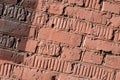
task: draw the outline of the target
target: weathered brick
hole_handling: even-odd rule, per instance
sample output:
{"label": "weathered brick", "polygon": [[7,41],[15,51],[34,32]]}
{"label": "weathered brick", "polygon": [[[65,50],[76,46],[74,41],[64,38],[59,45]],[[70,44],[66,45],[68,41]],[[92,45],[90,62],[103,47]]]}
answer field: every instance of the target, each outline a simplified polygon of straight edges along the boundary
{"label": "weathered brick", "polygon": [[2,18],[9,20],[16,21],[24,22],[28,23],[32,22],[32,18],[34,14],[33,15],[33,10],[27,8],[19,7],[16,5],[17,6],[11,5],[4,5],[4,10],[3,11]]}
{"label": "weathered brick", "polygon": [[111,25],[112,26],[115,28],[119,28],[120,26],[120,17],[118,15],[117,17],[113,17],[110,19]]}
{"label": "weathered brick", "polygon": [[119,12],[120,10],[118,5],[110,2],[105,1],[103,2],[102,11],[107,11],[112,13],[119,14]]}
{"label": "weathered brick", "polygon": [[119,30],[115,32],[114,37],[114,41],[116,42],[120,42],[120,31]]}
{"label": "weathered brick", "polygon": [[2,49],[0,49],[0,59],[3,60],[12,62],[16,63],[20,63],[23,62],[24,58],[24,55],[15,53],[16,52],[12,52],[8,50]]}
{"label": "weathered brick", "polygon": [[114,30],[111,28],[109,28],[105,26],[104,27],[101,25],[97,25],[94,27],[93,28],[91,32],[92,35],[100,39],[109,40],[111,40],[112,39],[114,35],[113,34]]}
{"label": "weathered brick", "polygon": [[[35,80],[37,77],[35,75],[37,71],[37,69],[31,69],[27,67],[24,67],[23,74],[22,75],[22,79],[25,80]],[[29,73],[29,74],[28,75],[28,73]]]}
{"label": "weathered brick", "polygon": [[25,51],[27,41],[28,40],[24,38],[20,38],[18,43],[17,46],[17,50],[21,51]]}
{"label": "weathered brick", "polygon": [[35,52],[37,45],[38,42],[34,40],[28,40],[26,44],[25,51],[27,51],[33,53]]}
{"label": "weathered brick", "polygon": [[86,0],[85,2],[84,0],[85,7],[96,9],[100,9],[100,0]]}
{"label": "weathered brick", "polygon": [[[51,29],[48,28],[44,29],[46,28],[42,28],[39,30],[38,39],[39,40],[44,40],[42,39],[55,41],[63,43],[70,45],[74,47],[75,46],[80,46],[82,36],[80,35],[75,34],[62,31],[58,31]],[[48,33],[49,33],[49,34],[48,35]]]}
{"label": "weathered brick", "polygon": [[11,0],[13,1],[5,0],[0,0],[0,3],[4,3],[11,4],[17,4],[17,0]]}
{"label": "weathered brick", "polygon": [[100,50],[107,51],[107,52],[115,50],[115,47],[117,47],[113,42],[105,41],[96,39],[92,37],[86,37],[84,41],[85,41],[84,44],[85,47],[89,49],[93,49],[94,50],[95,49]]}
{"label": "weathered brick", "polygon": [[48,11],[53,14],[61,15],[63,12],[64,5],[62,4],[57,3],[53,3],[52,5],[51,3],[49,10]]}
{"label": "weathered brick", "polygon": [[[36,9],[38,2],[38,0],[22,0],[24,1],[20,1],[19,0],[18,5],[20,5],[26,8]],[[32,5],[32,6],[31,7],[31,5]]]}
{"label": "weathered brick", "polygon": [[62,51],[61,57],[63,58],[61,59],[64,59],[68,61],[73,61],[80,60],[82,54],[80,49],[79,48],[75,48],[73,49],[64,47]]}
{"label": "weathered brick", "polygon": [[[101,13],[100,12],[87,10],[83,8],[75,7],[67,7],[65,10],[65,15],[75,18],[77,18],[89,21],[96,23],[105,24],[107,23],[107,18],[105,17],[106,16]],[[88,13],[89,13],[89,14],[88,15]],[[98,18],[99,18],[99,19],[98,20]]]}
{"label": "weathered brick", "polygon": [[86,51],[83,57],[83,61],[86,62],[97,64],[101,64],[103,60],[103,55],[98,51],[99,52],[95,51]]}
{"label": "weathered brick", "polygon": [[58,80],[82,80],[82,79],[75,77],[63,74],[60,74],[58,78]]}
{"label": "weathered brick", "polygon": [[117,71],[115,80],[119,80],[120,78],[120,71]]}
{"label": "weathered brick", "polygon": [[0,17],[2,15],[3,11],[3,4],[0,4]]}
{"label": "weathered brick", "polygon": [[14,66],[11,77],[14,78],[21,79],[23,70],[23,67],[18,66]]}
{"label": "weathered brick", "polygon": [[71,4],[75,4],[79,6],[83,6],[84,2],[84,0],[68,0],[68,3]]}
{"label": "weathered brick", "polygon": [[109,80],[113,80],[114,76],[114,70],[109,68],[107,68],[100,66],[102,67],[99,66],[91,65],[87,63],[84,63],[80,64],[75,64],[73,68],[73,73],[74,75],[78,75],[80,77],[84,77],[94,80],[103,80],[101,79]]}
{"label": "weathered brick", "polygon": [[120,69],[120,64],[119,63],[120,57],[118,56],[111,55],[107,55],[105,59],[105,64],[103,65],[116,69]]}
{"label": "weathered brick", "polygon": [[48,15],[39,11],[35,11],[34,14],[34,19],[33,17],[32,25],[38,26],[42,27],[41,26],[45,25],[47,20],[48,20]]}
{"label": "weathered brick", "polygon": [[29,29],[30,26],[26,24],[16,23],[17,22],[8,21],[1,19],[0,20],[0,25],[1,23],[0,31],[3,32],[11,34],[21,36],[25,36],[23,37],[28,36],[30,28]]}
{"label": "weathered brick", "polygon": [[[51,72],[45,72],[47,73],[43,73],[41,76],[41,80],[51,80],[56,79],[56,74]],[[47,78],[46,76],[47,74]]]}
{"label": "weathered brick", "polygon": [[38,45],[38,52],[36,53],[43,55],[55,56],[59,56],[61,52],[60,53],[61,48],[60,44],[56,43],[54,43],[50,41],[41,40],[39,44]]}

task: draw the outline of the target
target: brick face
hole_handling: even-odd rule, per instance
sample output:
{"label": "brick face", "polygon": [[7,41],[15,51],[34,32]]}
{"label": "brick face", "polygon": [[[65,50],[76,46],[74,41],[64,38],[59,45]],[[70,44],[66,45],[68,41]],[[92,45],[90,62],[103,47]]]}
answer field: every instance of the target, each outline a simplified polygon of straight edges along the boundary
{"label": "brick face", "polygon": [[108,55],[107,57],[106,55],[105,61],[105,65],[112,68],[120,69],[120,66],[119,61],[120,57],[118,56],[112,56]]}
{"label": "brick face", "polygon": [[120,63],[119,65],[120,57],[120,0],[0,0],[0,80],[120,80]]}

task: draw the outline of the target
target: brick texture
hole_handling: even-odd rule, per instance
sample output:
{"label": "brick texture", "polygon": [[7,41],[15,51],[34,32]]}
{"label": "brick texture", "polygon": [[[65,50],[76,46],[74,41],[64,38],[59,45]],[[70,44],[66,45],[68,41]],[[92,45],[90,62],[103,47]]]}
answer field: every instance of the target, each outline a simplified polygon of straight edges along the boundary
{"label": "brick texture", "polygon": [[0,0],[0,80],[120,80],[120,0]]}

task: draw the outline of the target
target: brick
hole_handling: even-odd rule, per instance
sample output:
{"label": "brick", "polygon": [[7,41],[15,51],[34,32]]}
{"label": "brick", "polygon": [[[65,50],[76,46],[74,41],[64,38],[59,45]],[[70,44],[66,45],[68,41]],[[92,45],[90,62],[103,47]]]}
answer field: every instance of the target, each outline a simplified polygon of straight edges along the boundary
{"label": "brick", "polygon": [[83,61],[85,62],[97,64],[101,64],[103,60],[103,55],[99,52],[95,51],[97,52],[93,51],[86,51],[83,57]]}
{"label": "brick", "polygon": [[79,6],[83,6],[84,2],[83,0],[68,0],[68,3],[71,4],[75,4]]}
{"label": "brick", "polygon": [[11,0],[13,1],[6,0],[2,1],[4,0],[0,0],[0,3],[4,3],[11,4],[17,4],[17,0]]}
{"label": "brick", "polygon": [[[71,73],[72,71],[72,63],[70,62],[59,59],[49,58],[44,57],[40,56],[33,56],[35,57],[27,58],[27,59],[25,63],[23,63],[28,65],[26,66],[30,66],[38,69],[41,69],[53,71],[67,73]],[[31,62],[32,63],[29,62],[30,60]]]}
{"label": "brick", "polygon": [[59,56],[60,54],[61,47],[59,43],[54,43],[50,41],[41,40],[39,44],[38,45],[38,52],[36,53],[43,55],[55,56]]}
{"label": "brick", "polygon": [[3,4],[0,4],[0,17],[2,15],[3,11]]}
{"label": "brick", "polygon": [[[80,35],[70,33],[62,31],[58,31],[51,29],[46,28],[45,30],[45,28],[41,28],[39,31],[38,38],[38,40],[43,40],[43,39],[47,40],[51,40],[55,42],[55,41],[58,42],[64,43],[70,45],[74,47],[75,46],[79,46],[80,45],[82,36]],[[49,33],[49,34],[48,35],[48,33]],[[75,42],[74,43],[74,41],[75,41]]]}
{"label": "brick", "polygon": [[114,44],[113,48],[112,49],[112,53],[115,54],[120,54],[120,44]]}
{"label": "brick", "polygon": [[17,54],[14,52],[8,51],[10,50],[0,49],[0,58],[1,60],[10,61],[15,63],[19,63],[23,62],[24,58],[25,57],[21,54]]}
{"label": "brick", "polygon": [[113,36],[114,30],[111,28],[109,28],[105,26],[104,27],[100,25],[96,25],[92,30],[91,33],[92,35],[100,39],[108,40],[112,40],[112,39],[114,35]]}
{"label": "brick", "polygon": [[60,74],[58,78],[58,80],[82,80],[82,79],[75,77],[63,74]]}
{"label": "brick", "polygon": [[35,11],[34,13],[34,17],[32,23],[32,25],[38,26],[42,27],[41,26],[45,25],[48,19],[48,15],[39,11]]}
{"label": "brick", "polygon": [[80,60],[82,53],[81,55],[81,50],[79,48],[75,48],[73,49],[64,47],[62,51],[61,57],[63,58],[61,59],[64,59],[68,61],[76,61]]}
{"label": "brick", "polygon": [[73,74],[77,76],[78,75],[80,77],[84,77],[94,80],[103,80],[101,79],[109,80],[113,80],[114,76],[114,70],[109,68],[107,68],[100,66],[102,67],[99,66],[91,65],[87,63],[84,63],[80,64],[75,64],[73,67]]}
{"label": "brick", "polygon": [[[83,8],[75,7],[66,7],[65,11],[65,15],[69,16],[70,17],[81,19],[89,21],[96,23],[102,24],[106,24],[107,22],[107,18],[105,17],[106,16],[101,13],[96,11],[93,11],[95,12],[87,10]],[[89,14],[88,15],[88,13],[89,13]],[[98,18],[100,19],[97,19]]]}
{"label": "brick", "polygon": [[41,11],[46,11],[49,7],[48,3],[44,2],[45,1],[38,0],[37,7],[36,5],[36,10]]}
{"label": "brick", "polygon": [[119,63],[120,57],[118,56],[111,55],[107,55],[105,59],[105,64],[103,65],[116,69],[120,69],[120,64]]}
{"label": "brick", "polygon": [[38,42],[34,40],[28,40],[26,44],[25,51],[27,51],[33,53],[35,52],[37,45]]}
{"label": "brick", "polygon": [[110,19],[111,23],[111,27],[112,26],[115,28],[119,28],[120,26],[120,17],[116,16],[118,17],[113,17]]}
{"label": "brick", "polygon": [[11,5],[5,5],[4,8],[2,18],[7,19],[13,21],[17,22],[15,21],[17,21],[29,23],[32,21],[33,14],[33,10],[29,9],[26,8],[26,9],[22,7],[15,6]]}
{"label": "brick", "polygon": [[47,11],[53,14],[61,15],[63,12],[63,8],[65,7],[61,4],[57,3],[53,3],[52,5],[51,3],[49,10]]}
{"label": "brick", "polygon": [[104,1],[103,3],[102,10],[103,11],[107,11],[112,13],[119,14],[119,6],[116,4]]}
{"label": "brick", "polygon": [[0,70],[1,68],[0,75],[3,76],[8,77],[12,74],[10,73],[12,72],[10,67],[12,67],[12,65],[8,63],[3,63],[2,65],[1,63],[1,67]]}
{"label": "brick", "polygon": [[27,41],[28,40],[24,38],[20,38],[18,44],[17,43],[17,48],[16,49],[20,51],[25,51]]}
{"label": "brick", "polygon": [[[56,74],[51,72],[47,72],[42,74],[42,79],[40,80],[51,80],[56,79]],[[47,78],[46,76],[47,74]]]}
{"label": "brick", "polygon": [[55,17],[50,17],[50,19],[48,25],[52,28],[57,29],[55,30],[66,31],[73,31],[74,33],[81,34],[86,34],[84,33],[89,34],[90,34],[92,28],[92,24],[88,22],[82,21],[78,19],[68,18],[53,16]]}
{"label": "brick", "polygon": [[120,78],[120,72],[118,71],[117,71],[115,80],[119,80]]}
{"label": "brick", "polygon": [[23,70],[23,67],[18,66],[14,66],[11,77],[14,78],[21,79]]}
{"label": "brick", "polygon": [[0,20],[0,25],[1,23],[0,31],[3,32],[15,35],[22,36],[28,36],[30,28],[29,27],[31,26],[21,23],[19,23],[8,21],[1,19]]}
{"label": "brick", "polygon": [[[23,0],[25,1],[21,1],[18,3],[19,5],[22,4],[20,5],[26,8],[36,9],[36,8],[38,1],[36,0]],[[31,7],[31,5],[32,5],[32,6]]]}
{"label": "brick", "polygon": [[37,69],[32,69],[24,67],[23,74],[22,75],[22,79],[25,80],[35,80],[37,77],[35,75],[37,71]]}
{"label": "brick", "polygon": [[120,31],[116,31],[114,35],[114,41],[116,42],[120,42]]}
{"label": "brick", "polygon": [[85,6],[86,7],[96,9],[100,9],[100,0],[87,0],[84,2]]}
{"label": "brick", "polygon": [[112,49],[116,49],[113,47],[115,47],[114,43],[107,41],[105,41],[99,40],[89,36],[90,37],[86,37],[84,41],[85,41],[83,45],[87,48],[89,49],[93,49],[94,51],[94,49],[106,51],[108,52],[114,50]]}

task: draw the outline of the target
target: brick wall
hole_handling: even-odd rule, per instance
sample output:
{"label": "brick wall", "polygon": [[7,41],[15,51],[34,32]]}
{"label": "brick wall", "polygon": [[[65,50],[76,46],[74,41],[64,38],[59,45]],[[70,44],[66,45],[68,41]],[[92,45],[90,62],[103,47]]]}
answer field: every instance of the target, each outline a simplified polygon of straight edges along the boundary
{"label": "brick wall", "polygon": [[0,0],[0,80],[120,80],[120,0]]}

